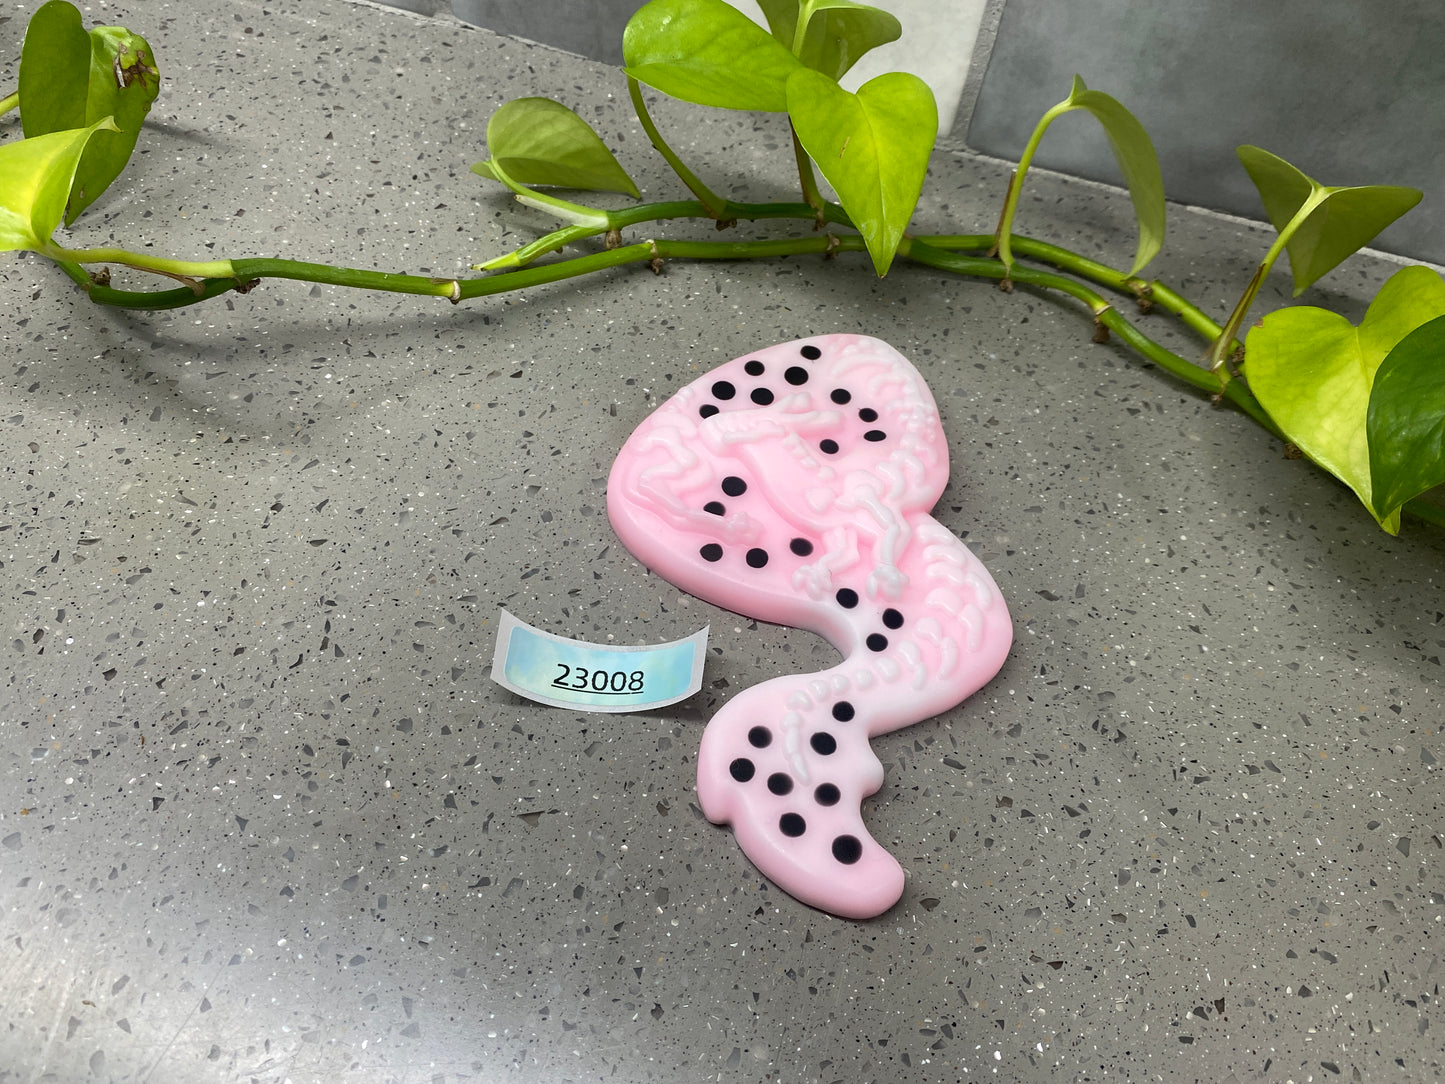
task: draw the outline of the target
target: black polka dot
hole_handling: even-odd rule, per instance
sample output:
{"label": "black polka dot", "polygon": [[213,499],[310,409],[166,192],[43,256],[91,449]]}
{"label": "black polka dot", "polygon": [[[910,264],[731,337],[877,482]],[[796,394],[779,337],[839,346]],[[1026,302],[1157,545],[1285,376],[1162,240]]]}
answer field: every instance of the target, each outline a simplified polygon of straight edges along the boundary
{"label": "black polka dot", "polygon": [[746,482],[741,478],[734,476],[725,476],[721,482],[721,488],[725,494],[731,497],[738,497],[744,494],[748,488]]}
{"label": "black polka dot", "polygon": [[721,516],[725,515],[726,509],[722,502],[712,501],[704,505],[704,511],[717,516]]}
{"label": "black polka dot", "polygon": [[836,751],[837,745],[836,739],[829,733],[820,731],[812,735],[810,744],[814,751],[822,755],[831,755]]}
{"label": "black polka dot", "polygon": [[720,400],[729,400],[733,398],[736,393],[736,389],[732,383],[724,380],[715,382],[711,388],[712,393],[714,397]]}
{"label": "black polka dot", "polygon": [[829,455],[837,453],[839,449],[837,442],[831,439],[824,439],[819,444],[820,450]]}
{"label": "black polka dot", "polygon": [[715,562],[721,559],[723,555],[723,548],[718,544],[712,542],[701,547],[699,551],[700,555],[706,560],[710,562]]}
{"label": "black polka dot", "polygon": [[771,404],[774,400],[774,394],[770,389],[760,387],[755,389],[750,393],[750,397],[753,402],[759,405],[764,406]]}
{"label": "black polka dot", "polygon": [[855,709],[851,702],[845,701],[837,701],[832,708],[832,714],[834,719],[841,722],[847,722],[852,720],[855,716]]}
{"label": "black polka dot", "polygon": [[880,652],[884,650],[888,647],[888,640],[886,636],[876,633],[872,633],[865,640],[866,646],[871,650],[875,652]]}
{"label": "black polka dot", "polygon": [[859,410],[858,415],[862,421],[870,423],[876,421],[878,417],[877,411],[872,408],[863,408]]}
{"label": "black polka dot", "polygon": [[818,804],[825,806],[831,806],[837,803],[841,796],[839,788],[835,784],[829,783],[819,784],[814,793],[814,797]]}
{"label": "black polka dot", "polygon": [[736,781],[745,783],[751,780],[755,773],[755,764],[747,758],[737,758],[732,761],[729,767],[730,774]]}
{"label": "black polka dot", "polygon": [[744,367],[745,371],[748,375],[756,377],[762,375],[765,370],[765,365],[760,361],[755,359],[747,361]]}
{"label": "black polka dot", "polygon": [[785,379],[790,385],[799,386],[806,383],[809,379],[810,375],[806,369],[798,366],[793,366],[786,369],[784,376]]}
{"label": "black polka dot", "polygon": [[783,815],[779,821],[780,831],[786,836],[795,838],[803,835],[806,829],[806,822],[800,814],[790,812]]}
{"label": "black polka dot", "polygon": [[774,773],[768,777],[767,784],[768,790],[772,793],[780,796],[789,794],[793,788],[793,781],[786,773]]}
{"label": "black polka dot", "polygon": [[710,417],[719,413],[719,408],[714,404],[709,403],[701,406],[698,411],[699,415],[705,419]]}
{"label": "black polka dot", "polygon": [[856,591],[850,588],[841,588],[836,593],[835,597],[838,604],[845,608],[850,609],[858,605],[859,597]]}
{"label": "black polka dot", "polygon": [[791,552],[800,557],[806,557],[812,554],[814,548],[812,542],[805,538],[798,537],[791,540],[789,546]]}
{"label": "black polka dot", "polygon": [[851,401],[851,394],[848,390],[839,388],[832,391],[830,395],[832,402],[839,405],[845,405]]}
{"label": "black polka dot", "polygon": [[760,569],[767,565],[769,558],[767,551],[761,548],[752,548],[747,551],[746,558],[746,562],[751,568]]}
{"label": "black polka dot", "polygon": [[832,847],[832,853],[836,860],[844,864],[854,864],[860,859],[862,852],[862,844],[856,837],[849,835],[840,835],[833,840]]}
{"label": "black polka dot", "polygon": [[874,429],[864,432],[864,439],[870,442],[879,442],[886,439],[886,433],[881,430]]}
{"label": "black polka dot", "polygon": [[892,608],[887,608],[882,615],[882,620],[885,626],[890,629],[895,630],[899,628],[903,625],[904,621],[903,615],[897,610]]}
{"label": "black polka dot", "polygon": [[771,744],[772,738],[771,732],[767,727],[759,725],[751,728],[748,733],[748,740],[751,745],[757,748],[764,748]]}
{"label": "black polka dot", "polygon": [[801,356],[809,360],[817,360],[821,355],[821,351],[817,347],[810,345],[805,345],[800,350]]}

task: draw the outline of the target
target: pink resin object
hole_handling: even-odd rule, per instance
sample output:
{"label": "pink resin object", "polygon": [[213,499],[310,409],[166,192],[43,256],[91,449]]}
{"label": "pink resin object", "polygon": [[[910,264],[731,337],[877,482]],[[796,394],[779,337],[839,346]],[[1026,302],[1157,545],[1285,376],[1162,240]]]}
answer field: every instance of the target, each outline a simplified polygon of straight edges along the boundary
{"label": "pink resin object", "polygon": [[830,670],[777,677],[737,694],[712,718],[700,742],[697,788],[703,812],[712,822],[731,825],[746,855],[773,881],[806,904],[852,919],[878,916],[898,901],[905,885],[901,865],[870,836],[862,820],[862,800],[880,787],[885,773],[868,740],[956,706],[997,674],[1011,645],[1012,627],[1005,603],[990,574],[954,534],[929,515],[949,476],[948,449],[931,392],[915,368],[886,342],[859,335],[829,335],[778,345],[733,360],[685,387],[644,420],[618,454],[608,482],[608,515],[619,538],[644,564],[689,593],[743,615],[819,632],[844,658]]}

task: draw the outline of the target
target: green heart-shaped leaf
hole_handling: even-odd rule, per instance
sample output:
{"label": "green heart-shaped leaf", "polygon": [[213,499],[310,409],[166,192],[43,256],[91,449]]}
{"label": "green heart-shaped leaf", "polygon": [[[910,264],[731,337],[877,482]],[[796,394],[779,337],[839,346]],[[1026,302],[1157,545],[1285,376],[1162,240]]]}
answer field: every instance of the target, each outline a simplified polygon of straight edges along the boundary
{"label": "green heart-shaped leaf", "polygon": [[1369,401],[1367,424],[1373,505],[1372,511],[1383,522],[1388,515],[1397,517],[1403,503],[1445,481],[1445,316],[1430,320],[1409,333],[1391,350],[1376,372]]}
{"label": "green heart-shaped leaf", "polygon": [[[861,57],[874,48],[898,39],[903,31],[899,20],[889,12],[848,0],[816,0],[799,57],[805,66],[835,79],[841,78]],[[758,0],[774,37],[791,50],[794,42],[800,6],[799,0]]]}
{"label": "green heart-shaped leaf", "polygon": [[1106,93],[1088,88],[1076,74],[1070,95],[1066,102],[1067,109],[1084,109],[1094,116],[1103,127],[1133,202],[1139,234],[1135,260],[1130,274],[1135,275],[1156,256],[1163,244],[1166,222],[1166,203],[1160,167],[1152,141],[1142,125],[1126,107]]}
{"label": "green heart-shaped leaf", "polygon": [[50,253],[54,248],[49,238],[61,221],[74,176],[87,143],[99,129],[114,130],[114,122],[106,117],[88,127],[22,139],[0,145],[0,251],[29,250]]}
{"label": "green heart-shaped leaf", "polygon": [[1285,160],[1256,146],[1239,146],[1237,154],[1259,192],[1270,221],[1285,240],[1293,276],[1295,296],[1347,258],[1420,201],[1422,193],[1414,188],[1391,186],[1326,187],[1317,183]]}
{"label": "green heart-shaped leaf", "polygon": [[583,190],[624,192],[636,198],[640,196],[637,187],[600,138],[580,116],[560,103],[545,98],[531,97],[509,101],[494,112],[487,126],[487,144],[491,159],[472,165],[472,171],[482,176],[503,181],[491,168],[495,162],[508,177],[520,184],[551,186]]}
{"label": "green heart-shaped leaf", "polygon": [[1419,266],[1400,270],[1381,288],[1358,328],[1333,311],[1300,305],[1272,313],[1251,330],[1247,338],[1246,375],[1253,393],[1290,440],[1308,456],[1350,486],[1386,529],[1396,533],[1399,521],[1398,503],[1381,515],[1372,496],[1371,450],[1367,427],[1372,385],[1383,360],[1409,333],[1426,321],[1445,314],[1445,282],[1434,272]]}
{"label": "green heart-shaped leaf", "polygon": [[124,169],[134,151],[146,116],[160,89],[160,76],[153,52],[144,38],[121,27],[95,27],[90,31],[91,59],[86,124],[105,116],[112,116],[119,131],[103,131],[88,145],[77,172],[67,210],[66,224],[71,224],[82,211],[99,197]]}
{"label": "green heart-shaped leaf", "polygon": [[749,18],[721,0],[653,0],[635,13],[624,31],[623,50],[627,73],[639,81],[674,97],[699,104],[732,109],[780,112],[787,110],[786,86],[789,75],[802,66],[793,54]]}
{"label": "green heart-shaped leaf", "polygon": [[27,27],[18,76],[23,132],[29,137],[84,128],[104,117],[114,118],[117,128],[98,132],[90,142],[74,175],[65,218],[68,225],[104,192],[124,168],[132,154],[144,120],[160,87],[153,53],[145,39],[120,27],[96,27],[87,35],[76,7],[62,0],[51,0],[38,9]]}
{"label": "green heart-shaped leaf", "polygon": [[86,116],[86,101],[90,75],[91,45],[77,8],[63,0],[50,0],[34,12],[27,27],[18,72],[18,84],[22,105],[22,130],[29,137],[85,127],[90,122]]}
{"label": "green heart-shaped leaf", "polygon": [[885,275],[917,203],[937,131],[937,108],[930,88],[919,78],[907,73],[889,73],[868,81],[854,94],[841,89],[831,78],[802,67],[787,80],[788,109],[799,140],[838,195],[839,200],[864,239],[878,275]]}

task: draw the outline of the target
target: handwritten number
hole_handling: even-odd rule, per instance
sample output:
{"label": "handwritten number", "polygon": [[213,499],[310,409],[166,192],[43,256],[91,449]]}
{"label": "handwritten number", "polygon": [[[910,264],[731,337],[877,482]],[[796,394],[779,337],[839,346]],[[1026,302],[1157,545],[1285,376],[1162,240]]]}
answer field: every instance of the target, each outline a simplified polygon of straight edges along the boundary
{"label": "handwritten number", "polygon": [[573,667],[568,664],[555,662],[562,672],[550,682],[555,687],[577,691],[589,691],[597,693],[639,693],[645,690],[645,674],[643,670],[621,671],[590,670],[583,667]]}

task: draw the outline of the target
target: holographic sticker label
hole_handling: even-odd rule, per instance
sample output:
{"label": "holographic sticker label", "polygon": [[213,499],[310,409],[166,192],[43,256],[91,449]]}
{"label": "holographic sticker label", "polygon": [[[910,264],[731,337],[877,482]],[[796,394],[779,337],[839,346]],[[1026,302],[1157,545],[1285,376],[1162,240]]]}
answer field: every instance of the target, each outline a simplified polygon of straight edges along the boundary
{"label": "holographic sticker label", "polygon": [[530,626],[502,609],[491,674],[495,682],[522,696],[547,705],[596,712],[635,712],[664,706],[686,699],[701,688],[708,627],[682,640],[656,645],[622,646],[600,645],[561,637]]}

